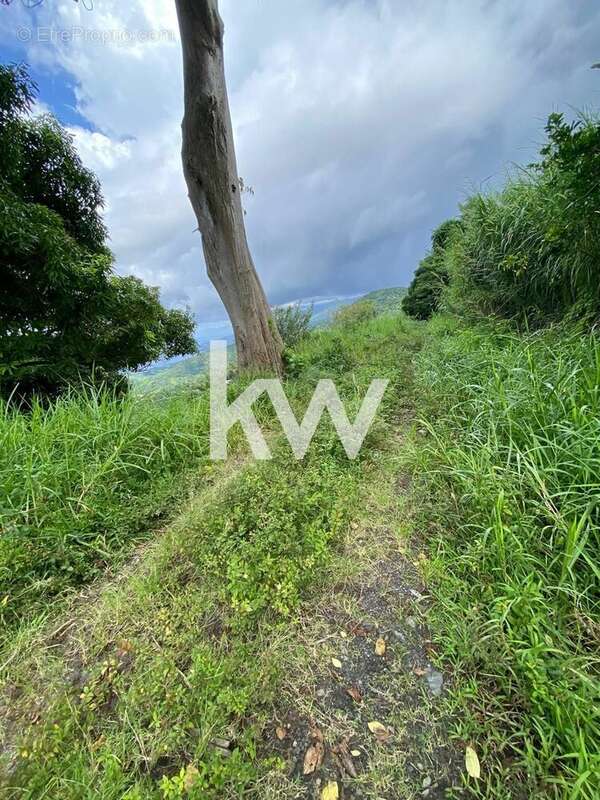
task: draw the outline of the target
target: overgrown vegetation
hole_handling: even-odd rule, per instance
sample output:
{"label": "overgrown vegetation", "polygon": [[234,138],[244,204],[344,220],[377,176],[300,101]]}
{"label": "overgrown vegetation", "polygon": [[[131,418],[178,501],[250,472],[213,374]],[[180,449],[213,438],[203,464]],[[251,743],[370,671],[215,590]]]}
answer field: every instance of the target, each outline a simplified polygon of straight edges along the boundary
{"label": "overgrown vegetation", "polygon": [[332,323],[333,325],[343,329],[350,330],[354,327],[358,326],[367,321],[374,319],[377,315],[377,308],[374,301],[362,299],[352,304],[341,307],[334,313]]}
{"label": "overgrown vegetation", "polygon": [[[547,142],[541,150],[539,162],[514,172],[502,191],[474,195],[462,206],[460,222],[452,235],[428,256],[418,269],[404,305],[404,311],[416,318],[428,318],[440,303],[444,309],[469,317],[493,316],[513,319],[528,326],[546,324],[566,317],[597,319],[600,302],[598,272],[600,256],[600,124],[594,116],[582,116],[573,122],[567,122],[561,114],[551,114],[546,127]],[[449,285],[441,294],[440,283]]]}
{"label": "overgrown vegetation", "polygon": [[445,259],[445,251],[449,244],[454,231],[459,229],[460,223],[456,220],[448,220],[438,227],[432,234],[432,250],[420,263],[415,272],[414,277],[402,301],[402,309],[410,317],[421,320],[427,320],[438,310],[443,289],[448,284],[449,278],[448,269]]}
{"label": "overgrown vegetation", "polygon": [[[266,398],[255,404],[261,424],[269,428],[274,460],[244,466],[240,430],[231,432],[236,466],[210,464],[207,459],[209,397],[204,379],[166,395],[126,394],[105,387],[64,389],[84,376],[96,383],[159,354],[182,352],[192,331],[187,316],[162,309],[153,290],[114,276],[98,209],[101,199],[97,183],[79,162],[68,137],[53,121],[26,118],[33,94],[25,71],[0,70],[1,201],[5,208],[0,236],[12,294],[0,299],[6,357],[1,378],[4,395],[18,384],[30,400],[26,414],[7,403],[0,408],[0,597],[4,790],[9,798],[152,800],[176,798],[261,797],[261,779],[286,765],[256,749],[285,668],[280,647],[307,593],[318,581],[354,515],[368,468],[392,442],[409,392],[420,418],[408,448],[396,442],[397,459],[413,466],[415,532],[422,550],[414,565],[428,577],[432,658],[453,671],[447,702],[458,743],[480,753],[481,777],[472,775],[460,791],[484,798],[543,797],[594,800],[600,791],[600,568],[600,343],[597,338],[600,213],[600,124],[590,116],[570,123],[552,114],[539,163],[513,174],[504,190],[468,199],[459,218],[441,224],[402,304],[406,313],[429,324],[416,326],[400,314],[378,316],[382,298],[376,295],[337,311],[330,328],[309,331],[310,312],[292,306],[275,313],[286,346],[286,393],[300,418],[319,378],[333,378],[352,419],[373,377],[391,379],[380,412],[357,461],[349,461],[328,420],[322,421],[306,459],[294,462]],[[182,503],[186,505],[128,576],[99,586],[97,610],[72,604],[66,623],[60,615],[76,590],[115,566]],[[65,194],[51,169],[42,181],[51,152],[65,177]],[[383,785],[394,786],[393,766],[382,757]],[[228,388],[236,396],[251,378],[237,376]],[[413,365],[417,381],[406,385]]]}
{"label": "overgrown vegetation", "polygon": [[432,576],[438,597],[431,618],[442,646],[442,654],[456,667],[455,700],[461,738],[482,742],[488,792],[504,790],[510,796],[540,796],[597,797],[600,776],[599,645],[600,575],[598,570],[600,474],[600,343],[595,335],[561,328],[542,334],[522,336],[500,328],[464,328],[440,319],[431,331],[429,345],[418,360],[419,395],[427,432],[413,452],[426,499],[420,508],[433,536]]}
{"label": "overgrown vegetation", "polygon": [[596,798],[600,789],[600,662],[598,658],[600,586],[597,552],[600,543],[598,402],[600,395],[600,345],[593,327],[599,311],[600,123],[588,115],[568,124],[561,114],[552,114],[546,128],[548,139],[538,163],[513,174],[502,191],[472,197],[462,206],[460,221],[436,250],[446,276],[444,287],[426,285],[426,269],[417,272],[403,308],[414,317],[427,318],[439,307],[455,316],[433,320],[428,329],[428,345],[416,362],[423,430],[414,447],[414,465],[421,482],[423,524],[430,527],[433,558],[431,573],[437,601],[430,617],[446,657],[456,670],[453,704],[459,738],[481,742],[486,768],[478,796]]}
{"label": "overgrown vegetation", "polygon": [[103,202],[100,186],[95,176],[83,166],[68,132],[50,115],[34,118],[29,115],[37,92],[24,67],[0,65],[0,255],[4,275],[0,290],[0,398],[54,397],[70,385],[107,383],[124,386],[123,373],[163,357],[194,352],[193,319],[185,312],[165,309],[160,303],[157,289],[146,287],[138,278],[116,276],[112,270],[112,256],[106,245],[106,232],[100,213]]}
{"label": "overgrown vegetation", "polygon": [[208,454],[208,398],[205,394],[183,393],[161,400],[130,394],[122,398],[109,390],[89,390],[68,394],[48,406],[36,400],[26,415],[11,407],[0,406],[0,490],[3,500],[0,509],[0,587],[0,620],[3,638],[11,636],[14,625],[50,608],[51,601],[69,589],[83,584],[99,573],[161,514],[167,504],[184,493],[185,487],[179,477],[185,470],[202,464]]}
{"label": "overgrown vegetation", "polygon": [[[317,377],[333,376],[352,419],[361,402],[374,370],[391,381],[379,419],[369,435],[358,460],[349,462],[330,422],[323,420],[307,457],[295,463],[287,445],[277,441],[277,427],[268,403],[257,404],[261,420],[272,425],[274,460],[227,474],[227,467],[207,466],[203,472],[206,488],[150,553],[141,571],[104,592],[96,609],[77,640],[46,651],[42,662],[35,662],[40,645],[31,647],[32,634],[25,628],[5,653],[11,661],[10,682],[19,699],[7,709],[4,760],[6,797],[35,798],[47,791],[66,800],[134,798],[231,798],[258,790],[260,775],[283,766],[276,759],[257,757],[257,744],[265,721],[264,716],[285,667],[276,643],[284,637],[306,589],[317,580],[354,512],[357,484],[386,434],[406,390],[406,369],[416,341],[410,327],[401,318],[383,317],[356,326],[316,331],[297,350],[302,372],[287,382],[286,391],[297,413],[305,408]],[[159,411],[171,424],[161,439],[175,448],[188,431],[189,396]],[[11,720],[25,717],[39,701],[37,679],[44,684],[44,713],[23,729],[11,729]],[[149,396],[137,402],[127,397],[123,412],[134,418],[156,400]],[[92,397],[77,400],[80,415],[89,415],[97,400]],[[228,759],[214,745],[215,738],[234,742]],[[65,658],[76,667],[72,677],[64,682]],[[201,421],[205,400],[201,394],[196,419]],[[71,485],[59,489],[66,497],[76,493]],[[53,411],[45,411],[45,424],[51,427]],[[54,413],[70,414],[65,402]],[[13,429],[15,441],[27,429]],[[149,422],[145,434],[160,427]],[[98,495],[97,503],[106,502],[106,495]]]}
{"label": "overgrown vegetation", "polygon": [[289,304],[272,308],[272,315],[280,335],[285,347],[292,348],[299,344],[309,333],[313,311],[313,305],[303,308],[300,303]]}

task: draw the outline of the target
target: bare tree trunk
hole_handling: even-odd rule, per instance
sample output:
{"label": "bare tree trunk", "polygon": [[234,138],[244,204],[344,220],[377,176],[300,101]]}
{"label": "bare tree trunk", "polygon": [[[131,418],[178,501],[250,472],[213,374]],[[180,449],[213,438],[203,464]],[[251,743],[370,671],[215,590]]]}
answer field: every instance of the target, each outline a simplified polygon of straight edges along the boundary
{"label": "bare tree trunk", "polygon": [[218,0],[176,0],[176,4],[182,43],[184,76],[184,105],[182,159],[189,197],[197,218],[209,277],[223,301],[233,326],[240,368],[266,369],[281,372],[282,343],[251,256],[246,237],[223,61],[223,24],[218,11]]}

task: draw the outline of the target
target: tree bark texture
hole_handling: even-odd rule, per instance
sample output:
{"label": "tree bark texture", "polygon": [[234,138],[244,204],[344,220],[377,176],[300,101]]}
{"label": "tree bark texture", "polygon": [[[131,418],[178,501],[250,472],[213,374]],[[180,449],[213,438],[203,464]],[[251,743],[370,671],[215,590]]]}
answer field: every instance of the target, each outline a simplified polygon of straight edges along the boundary
{"label": "tree bark texture", "polygon": [[182,42],[184,83],[184,116],[182,124],[182,161],[189,197],[198,222],[208,274],[224,304],[233,326],[239,367],[243,369],[270,370],[281,374],[283,346],[250,253],[246,236],[229,106],[224,71],[223,48],[223,24],[218,11],[218,0],[175,0]]}

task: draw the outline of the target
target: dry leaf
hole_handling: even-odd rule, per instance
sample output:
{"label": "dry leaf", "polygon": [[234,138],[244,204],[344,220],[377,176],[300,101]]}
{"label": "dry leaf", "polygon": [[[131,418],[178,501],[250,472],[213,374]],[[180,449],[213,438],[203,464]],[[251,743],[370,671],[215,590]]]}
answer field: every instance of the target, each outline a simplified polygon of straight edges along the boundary
{"label": "dry leaf", "polygon": [[339,794],[338,785],[336,781],[329,781],[325,786],[322,791],[321,796],[321,800],[338,800]]}
{"label": "dry leaf", "polygon": [[375,653],[379,656],[383,656],[386,651],[386,644],[385,640],[381,637],[376,640],[375,647]]}
{"label": "dry leaf", "polygon": [[350,777],[355,778],[357,777],[357,773],[353,763],[351,755],[348,746],[348,739],[344,739],[332,748],[332,752],[336,757],[341,767]]}
{"label": "dry leaf", "polygon": [[351,626],[350,631],[351,635],[365,637],[368,633],[366,629],[359,623],[355,623],[355,624]]}
{"label": "dry leaf", "polygon": [[310,726],[310,730],[312,738],[317,741],[323,743],[324,739],[323,734],[315,723],[311,721]]}
{"label": "dry leaf", "polygon": [[275,730],[276,735],[277,737],[280,741],[286,738],[287,733],[286,729],[280,726],[277,726]]}
{"label": "dry leaf", "polygon": [[342,668],[342,664],[340,660],[332,656],[331,661],[332,665],[337,669],[341,669]]}
{"label": "dry leaf", "polygon": [[385,742],[389,737],[389,730],[383,725],[377,721],[370,721],[368,725],[369,730],[373,733],[380,742]]}
{"label": "dry leaf", "polygon": [[199,775],[199,771],[193,764],[189,764],[185,770],[184,781],[184,787],[186,791],[189,791],[194,785]]}
{"label": "dry leaf", "polygon": [[105,737],[106,736],[102,735],[100,737],[91,744],[90,749],[94,752],[104,745],[105,743]]}
{"label": "dry leaf", "polygon": [[309,746],[305,754],[303,768],[303,774],[306,775],[313,773],[320,765],[322,761],[324,753],[323,745],[321,741],[317,741]]}
{"label": "dry leaf", "polygon": [[465,763],[466,769],[469,775],[474,778],[480,778],[480,763],[476,751],[471,746],[467,746],[465,753]]}
{"label": "dry leaf", "polygon": [[346,693],[357,703],[361,703],[363,698],[358,687],[353,685],[345,689]]}
{"label": "dry leaf", "polygon": [[418,667],[414,667],[413,672],[416,676],[421,677],[427,674],[427,669],[425,669]]}
{"label": "dry leaf", "polygon": [[383,733],[387,733],[387,730],[384,725],[377,721],[372,721],[368,723],[368,725],[370,731],[375,734]]}

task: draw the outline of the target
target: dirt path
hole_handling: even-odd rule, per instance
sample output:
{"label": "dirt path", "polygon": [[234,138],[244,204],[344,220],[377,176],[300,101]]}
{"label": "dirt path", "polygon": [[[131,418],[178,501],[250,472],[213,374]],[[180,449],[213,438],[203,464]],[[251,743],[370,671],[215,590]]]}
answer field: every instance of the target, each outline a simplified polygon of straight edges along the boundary
{"label": "dirt path", "polygon": [[332,586],[325,586],[304,608],[303,617],[290,641],[289,670],[283,695],[264,740],[265,755],[277,754],[282,762],[258,796],[268,798],[327,798],[388,800],[445,797],[447,787],[460,785],[460,758],[448,741],[443,713],[443,697],[448,681],[432,664],[434,653],[423,618],[429,602],[421,568],[424,557],[412,528],[410,479],[405,473],[398,474],[399,440],[367,479],[363,488],[363,515],[353,524],[343,552],[331,570]]}

